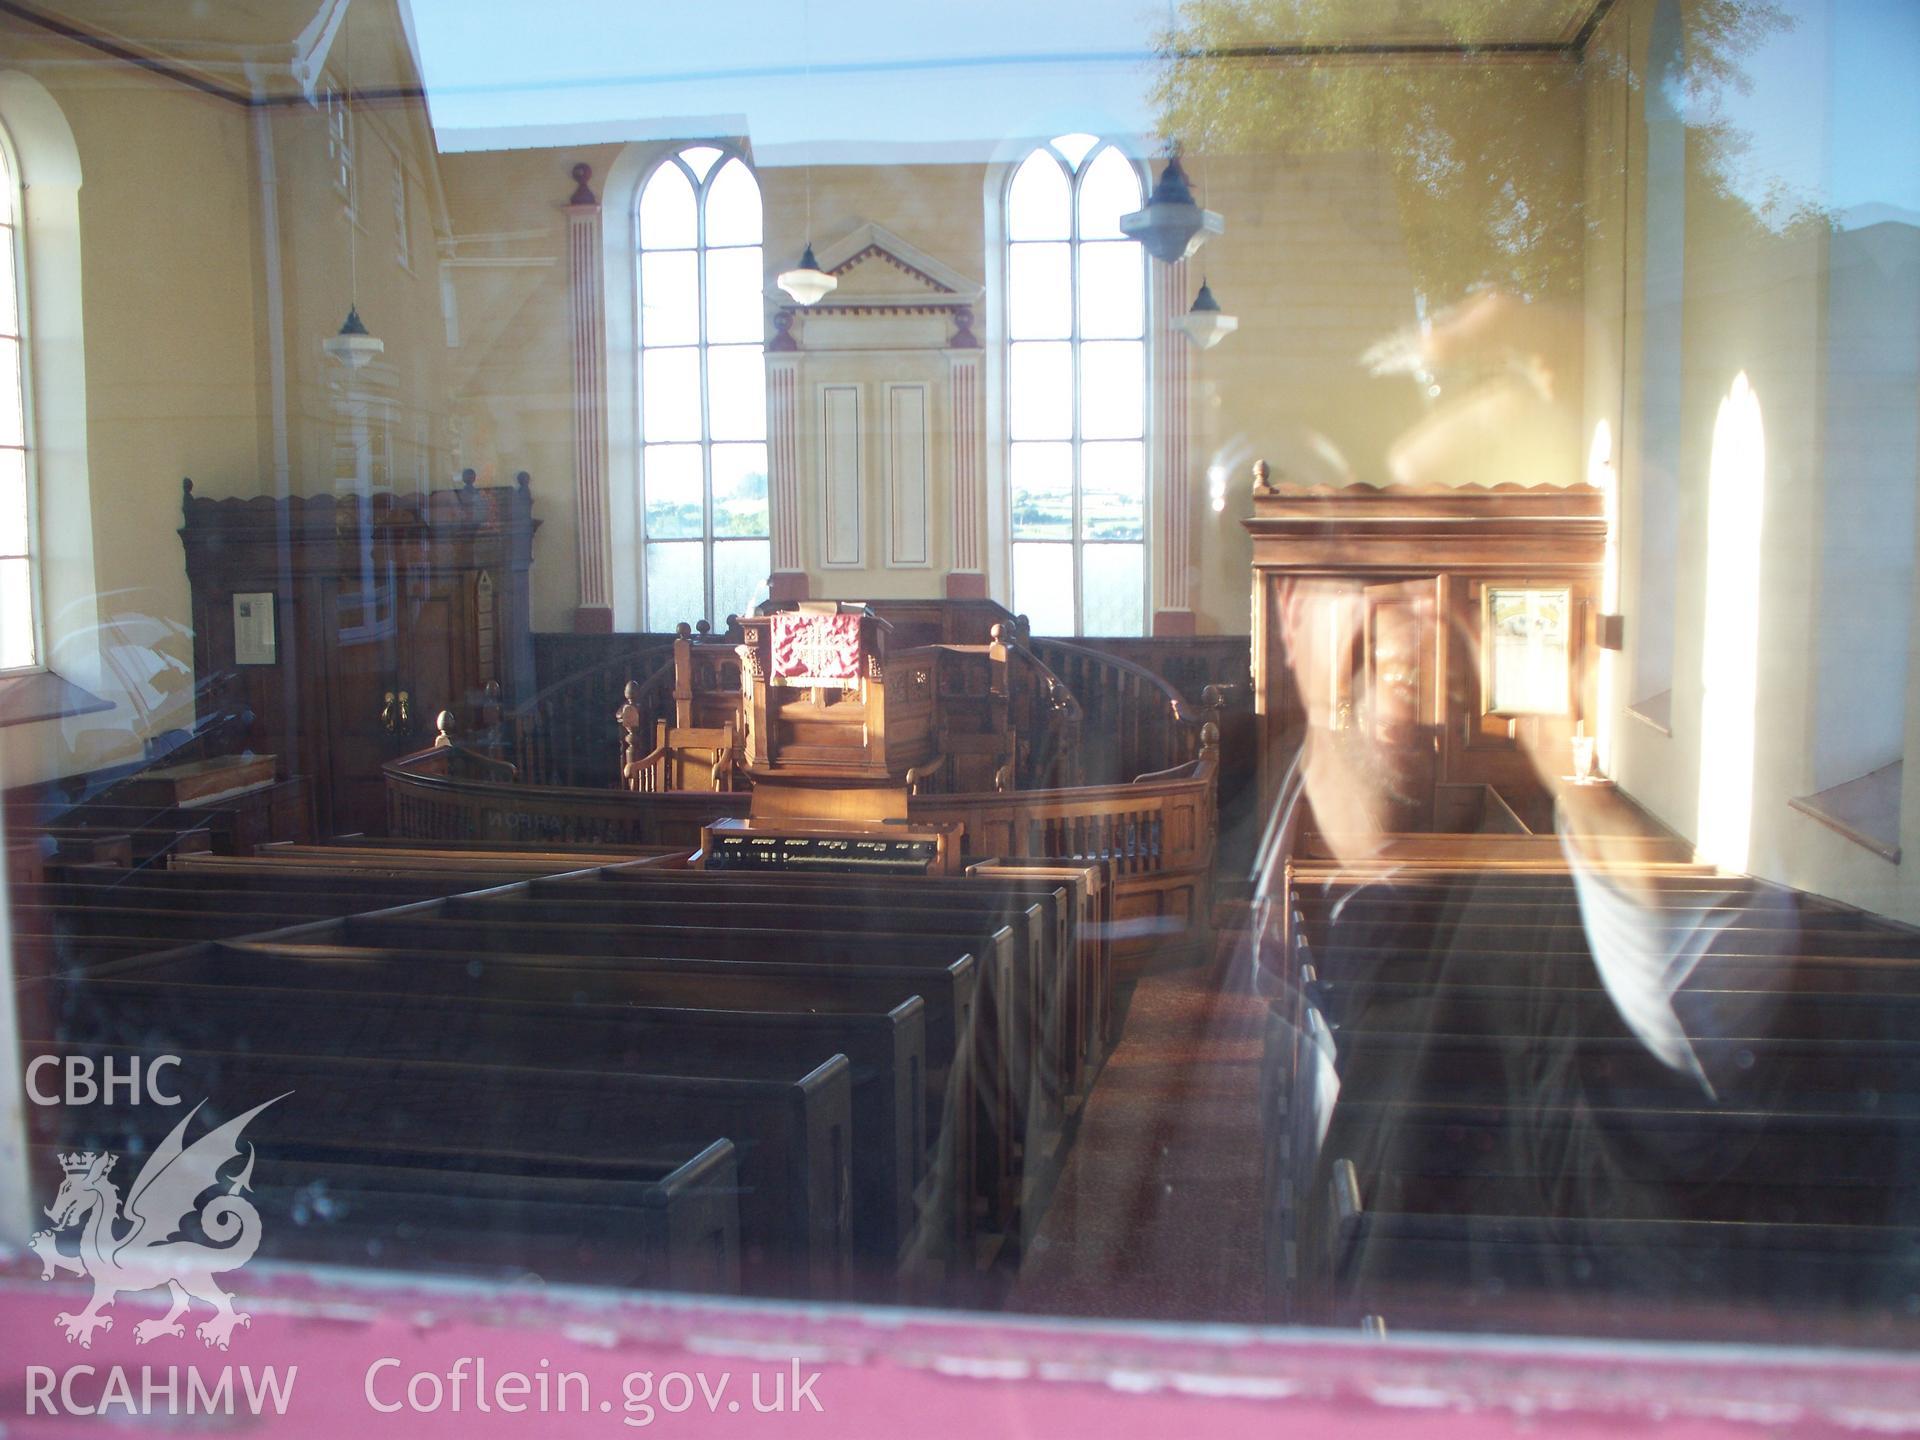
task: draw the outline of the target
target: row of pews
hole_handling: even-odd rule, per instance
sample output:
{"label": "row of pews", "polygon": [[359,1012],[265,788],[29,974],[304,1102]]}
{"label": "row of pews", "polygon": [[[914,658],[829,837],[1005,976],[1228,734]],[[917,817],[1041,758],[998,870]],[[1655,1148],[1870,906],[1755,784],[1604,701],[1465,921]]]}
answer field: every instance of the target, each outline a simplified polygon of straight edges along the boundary
{"label": "row of pews", "polygon": [[1274,981],[1263,1060],[1265,1217],[1270,1311],[1278,1319],[1418,1328],[1786,1339],[1809,1313],[1844,1314],[1868,1339],[1920,1309],[1920,932],[1789,891],[1687,865],[1637,862],[1602,874],[1560,861],[1507,865],[1405,856],[1387,864],[1297,860],[1285,875],[1286,943],[1263,960]]}
{"label": "row of pews", "polygon": [[[1106,903],[1112,878],[1097,866],[1004,864],[968,878],[711,873],[684,868],[684,855],[353,842],[265,847],[251,855],[175,854],[164,868],[57,863],[12,885],[28,1051],[101,1064],[110,1056],[181,1056],[172,1082],[209,1127],[281,1095],[251,1126],[265,1257],[501,1278],[826,1298],[989,1301],[1044,1203],[1076,1110],[1115,1035]],[[150,1153],[185,1111],[149,1105],[41,1111],[35,1161],[56,1178],[58,1153]]]}

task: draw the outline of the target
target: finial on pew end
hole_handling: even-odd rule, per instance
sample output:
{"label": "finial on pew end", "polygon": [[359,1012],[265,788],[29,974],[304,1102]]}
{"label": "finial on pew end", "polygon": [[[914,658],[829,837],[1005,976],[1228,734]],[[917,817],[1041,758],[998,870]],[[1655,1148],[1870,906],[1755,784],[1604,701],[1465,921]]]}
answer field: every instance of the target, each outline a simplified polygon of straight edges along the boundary
{"label": "finial on pew end", "polygon": [[475,469],[469,467],[462,470],[460,478],[460,483],[463,490],[472,491],[477,483],[477,473]]}
{"label": "finial on pew end", "polygon": [[1202,759],[1216,758],[1218,754],[1220,735],[1220,729],[1217,723],[1210,720],[1202,725],[1200,732],[1200,755]]}
{"label": "finial on pew end", "polygon": [[432,748],[453,748],[456,743],[454,737],[456,719],[452,709],[443,709],[438,714],[435,722],[437,735]]}
{"label": "finial on pew end", "polygon": [[724,635],[743,634],[738,614],[730,613],[725,618],[725,623],[720,632]]}
{"label": "finial on pew end", "polygon": [[637,705],[640,698],[642,686],[638,680],[629,680],[623,690],[623,696],[627,705]]}
{"label": "finial on pew end", "polygon": [[675,636],[681,640],[691,639],[693,628],[688,622],[682,621],[675,626]]}
{"label": "finial on pew end", "polygon": [[994,622],[989,629],[989,638],[992,644],[1003,645],[1007,642],[1006,626],[1001,622]]}
{"label": "finial on pew end", "polygon": [[515,482],[516,487],[524,497],[529,495],[531,479],[529,471],[524,470],[516,471]]}
{"label": "finial on pew end", "polygon": [[713,628],[711,622],[703,618],[695,623],[695,629],[698,634],[704,636],[712,633]]}

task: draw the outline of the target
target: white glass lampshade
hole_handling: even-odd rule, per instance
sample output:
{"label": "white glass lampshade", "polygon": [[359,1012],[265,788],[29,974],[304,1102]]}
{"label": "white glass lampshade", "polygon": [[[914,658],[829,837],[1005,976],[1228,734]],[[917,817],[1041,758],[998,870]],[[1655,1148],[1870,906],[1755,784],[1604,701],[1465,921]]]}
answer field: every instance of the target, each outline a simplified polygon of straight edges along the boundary
{"label": "white glass lampshade", "polygon": [[800,264],[797,268],[780,273],[776,278],[777,285],[801,306],[812,306],[837,287],[838,278],[820,269],[810,243],[805,248]]}
{"label": "white glass lampshade", "polygon": [[1238,328],[1238,318],[1223,312],[1204,280],[1190,310],[1180,324],[1192,342],[1202,349],[1209,349]]}
{"label": "white glass lampshade", "polygon": [[1224,233],[1224,220],[1216,213],[1202,209],[1194,200],[1187,177],[1176,155],[1169,159],[1144,208],[1120,217],[1120,230],[1130,238],[1139,241],[1152,257],[1170,264],[1192,255],[1212,235]]}
{"label": "white glass lampshade", "polygon": [[331,357],[349,369],[359,369],[384,351],[384,342],[369,333],[357,313],[357,307],[350,306],[349,314],[338,333],[323,342],[323,349]]}

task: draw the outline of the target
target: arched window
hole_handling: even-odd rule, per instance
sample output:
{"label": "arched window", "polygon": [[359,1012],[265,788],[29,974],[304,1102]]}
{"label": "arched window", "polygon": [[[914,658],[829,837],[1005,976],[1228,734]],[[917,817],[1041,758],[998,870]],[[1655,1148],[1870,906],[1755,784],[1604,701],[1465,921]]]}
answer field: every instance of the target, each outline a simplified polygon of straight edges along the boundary
{"label": "arched window", "polygon": [[681,621],[746,612],[765,596],[770,564],[761,197],[757,181],[741,156],[724,147],[694,144],[663,160],[641,188],[637,204],[641,463],[644,527],[645,625],[661,631]]}
{"label": "arched window", "polygon": [[1037,149],[1014,171],[1006,196],[1009,478],[1013,608],[1026,614],[1038,634],[1140,635],[1146,627],[1147,285],[1143,249],[1122,235],[1118,219],[1143,204],[1141,173],[1119,148],[1086,135],[1064,135]]}
{"label": "arched window", "polygon": [[1645,245],[1642,280],[1641,407],[1638,612],[1630,629],[1634,650],[1631,700],[1637,712],[1663,726],[1670,725],[1678,570],[1679,480],[1683,384],[1681,370],[1685,292],[1685,238],[1686,134],[1682,111],[1685,76],[1684,34],[1677,0],[1662,0],[1656,11],[1649,41],[1648,80],[1644,93],[1646,148]]}
{"label": "arched window", "polygon": [[40,626],[40,595],[34,550],[35,510],[27,427],[26,286],[24,282],[24,248],[20,242],[21,194],[17,161],[8,134],[0,128],[0,671],[30,669],[43,663]]}

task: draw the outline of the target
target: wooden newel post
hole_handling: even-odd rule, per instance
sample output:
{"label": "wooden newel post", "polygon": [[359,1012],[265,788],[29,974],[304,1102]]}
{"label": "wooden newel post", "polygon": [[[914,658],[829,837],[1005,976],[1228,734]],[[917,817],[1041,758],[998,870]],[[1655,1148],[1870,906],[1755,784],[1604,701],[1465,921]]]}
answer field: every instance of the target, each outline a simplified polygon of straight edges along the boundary
{"label": "wooden newel post", "polygon": [[436,749],[446,748],[451,749],[457,744],[454,735],[456,717],[451,709],[444,709],[438,713],[435,721],[437,734],[432,747]]}
{"label": "wooden newel post", "polygon": [[623,690],[625,702],[616,712],[616,720],[622,731],[622,779],[624,787],[635,791],[641,788],[638,774],[639,762],[643,754],[639,735],[642,719],[639,701],[641,690],[639,681],[629,681]]}

